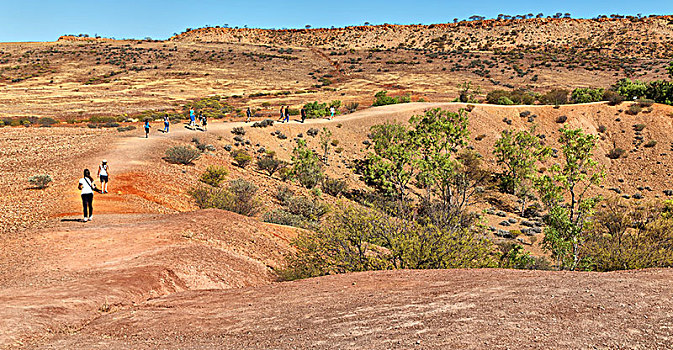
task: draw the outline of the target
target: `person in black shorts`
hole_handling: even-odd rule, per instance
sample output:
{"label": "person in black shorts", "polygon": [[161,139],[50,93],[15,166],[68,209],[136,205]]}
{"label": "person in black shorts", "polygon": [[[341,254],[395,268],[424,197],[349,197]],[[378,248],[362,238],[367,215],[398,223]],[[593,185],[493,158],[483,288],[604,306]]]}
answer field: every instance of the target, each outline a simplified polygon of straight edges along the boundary
{"label": "person in black shorts", "polygon": [[306,118],[306,111],[304,107],[302,107],[300,112],[301,116],[301,123],[304,123]]}
{"label": "person in black shorts", "polygon": [[207,116],[204,114],[201,115],[201,120],[203,131],[207,131]]}
{"label": "person in black shorts", "polygon": [[108,163],[107,165],[107,160],[104,159],[98,169],[98,175],[100,179],[101,185],[101,194],[108,193],[109,168]]}

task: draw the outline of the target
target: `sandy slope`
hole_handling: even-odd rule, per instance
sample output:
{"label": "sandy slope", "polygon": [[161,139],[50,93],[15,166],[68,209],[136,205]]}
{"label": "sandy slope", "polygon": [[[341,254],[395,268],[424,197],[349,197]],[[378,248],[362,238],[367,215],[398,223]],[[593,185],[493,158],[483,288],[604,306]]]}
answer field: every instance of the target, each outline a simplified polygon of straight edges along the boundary
{"label": "sandy slope", "polygon": [[[80,163],[95,164],[104,157],[113,165],[113,194],[96,196],[94,221],[86,224],[71,221],[79,217],[78,191],[69,186],[55,226],[0,242],[0,346],[31,348],[303,348],[314,345],[323,348],[611,348],[624,344],[636,348],[670,348],[670,270],[660,270],[602,274],[508,271],[503,270],[403,271],[342,275],[275,285],[272,269],[279,267],[296,231],[222,211],[213,210],[179,213],[153,201],[152,192],[138,176],[146,176],[167,146],[188,141],[195,132],[174,126],[170,134],[154,134],[147,140],[136,135],[119,139],[98,154],[83,157]],[[557,115],[569,115],[567,125],[593,132],[602,123],[610,128],[597,153],[605,152],[615,142],[628,148],[633,135],[627,132],[634,122],[648,123],[644,134],[666,147],[671,141],[669,107],[657,106],[652,113],[629,117],[618,111],[626,106],[588,105],[510,107],[477,105],[471,114],[471,132],[487,136],[474,146],[485,156],[501,128],[524,128],[531,125],[517,115],[527,109],[538,115],[537,122],[553,147]],[[311,127],[329,127],[355,157],[370,126],[386,121],[404,121],[428,108],[440,107],[455,110],[466,105],[446,102],[387,106],[365,110],[330,121],[322,120],[277,125],[272,129],[250,129],[247,136],[283,153],[292,140],[280,141],[268,135],[276,128],[292,136]],[[668,184],[670,160],[658,154],[665,150],[640,148],[624,159],[614,161],[599,157],[612,174],[607,185],[622,186],[628,193],[643,183],[654,187],[651,198]],[[223,135],[239,123],[211,123],[209,133]],[[504,118],[513,119],[512,126],[500,121]],[[622,175],[627,181],[616,181]]]}

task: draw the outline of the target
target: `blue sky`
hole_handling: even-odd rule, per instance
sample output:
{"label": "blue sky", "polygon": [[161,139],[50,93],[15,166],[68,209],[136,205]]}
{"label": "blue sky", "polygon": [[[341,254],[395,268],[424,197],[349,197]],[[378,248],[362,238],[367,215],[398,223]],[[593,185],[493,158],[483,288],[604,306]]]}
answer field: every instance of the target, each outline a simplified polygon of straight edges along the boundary
{"label": "blue sky", "polygon": [[54,0],[0,0],[0,42],[15,41],[53,41],[63,34],[85,33],[118,38],[144,38],[165,39],[188,28],[221,25],[258,27],[265,28],[303,28],[307,23],[315,27],[358,25],[368,22],[375,24],[390,23],[403,24],[422,23],[426,24],[451,22],[455,18],[464,19],[476,14],[491,18],[500,13],[511,15],[542,12],[546,15],[569,12],[575,17],[591,18],[601,14],[673,14],[673,0],[608,1],[570,0],[553,2],[538,0],[505,1],[499,0],[462,1],[414,0],[362,0],[326,1],[322,0],[230,1],[202,0],[181,1],[169,0],[87,0],[58,1]]}

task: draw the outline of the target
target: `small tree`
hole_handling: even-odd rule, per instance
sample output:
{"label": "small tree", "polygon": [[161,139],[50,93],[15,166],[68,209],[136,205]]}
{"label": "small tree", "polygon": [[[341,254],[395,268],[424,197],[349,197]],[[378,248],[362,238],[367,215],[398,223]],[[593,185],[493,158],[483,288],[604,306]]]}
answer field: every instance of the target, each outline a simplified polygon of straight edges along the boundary
{"label": "small tree", "polygon": [[666,69],[669,75],[669,77],[673,79],[673,61],[671,61]]}
{"label": "small tree", "polygon": [[580,251],[586,240],[586,233],[590,225],[589,220],[600,197],[588,195],[588,191],[594,186],[598,185],[604,176],[603,171],[598,169],[597,162],[592,159],[597,140],[595,135],[586,134],[580,129],[571,129],[561,128],[559,140],[564,158],[563,163],[552,166],[549,173],[536,180],[536,186],[542,201],[550,211],[545,220],[547,225],[543,242],[543,247],[551,253],[552,258],[556,259],[558,268],[573,270],[580,265]]}
{"label": "small tree", "polygon": [[331,136],[332,138],[332,132],[325,127],[324,126],[322,132],[320,135],[320,142],[321,148],[323,152],[323,161],[327,166],[328,162],[328,157],[330,146],[332,141]]}
{"label": "small tree", "polygon": [[308,148],[305,140],[299,139],[296,146],[293,151],[292,161],[293,161],[292,171],[295,178],[305,187],[310,189],[319,184],[323,177],[322,164],[316,152]]}
{"label": "small tree", "polygon": [[546,159],[550,152],[550,148],[542,145],[539,138],[534,135],[535,131],[535,126],[528,131],[513,132],[508,130],[503,131],[500,138],[496,141],[493,152],[497,163],[505,168],[500,177],[500,188],[504,192],[516,195],[521,201],[520,213],[523,217],[526,207],[527,201],[531,196],[531,192],[533,185],[534,176],[537,171],[537,162]]}
{"label": "small tree", "polygon": [[371,127],[371,136],[373,144],[373,153],[369,153],[365,160],[365,165],[363,171],[363,176],[366,183],[375,187],[386,194],[394,195],[401,202],[405,201],[407,190],[407,186],[417,172],[413,166],[413,162],[416,151],[414,149],[411,136],[409,131],[404,125],[392,123],[376,125]]}

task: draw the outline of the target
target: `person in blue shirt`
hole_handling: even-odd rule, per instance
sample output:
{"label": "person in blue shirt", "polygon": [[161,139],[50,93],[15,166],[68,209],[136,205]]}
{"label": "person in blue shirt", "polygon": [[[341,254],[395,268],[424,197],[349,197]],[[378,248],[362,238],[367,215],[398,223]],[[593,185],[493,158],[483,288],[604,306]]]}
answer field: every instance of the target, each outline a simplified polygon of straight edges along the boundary
{"label": "person in blue shirt", "polygon": [[195,113],[193,109],[194,108],[190,108],[189,115],[190,113],[190,126],[195,126]]}
{"label": "person in blue shirt", "polygon": [[168,114],[167,113],[164,117],[164,130],[163,128],[164,133],[168,133],[169,131],[169,126],[170,122]]}
{"label": "person in blue shirt", "polygon": [[147,139],[150,131],[150,128],[149,119],[146,119],[144,125],[145,135],[146,133],[146,137]]}

